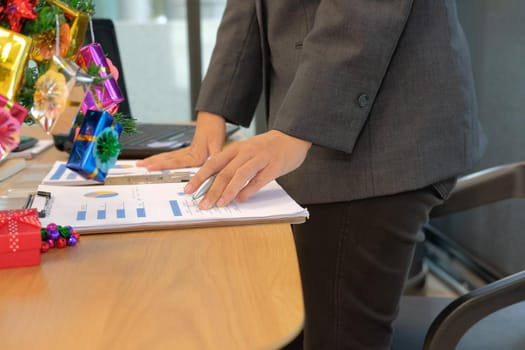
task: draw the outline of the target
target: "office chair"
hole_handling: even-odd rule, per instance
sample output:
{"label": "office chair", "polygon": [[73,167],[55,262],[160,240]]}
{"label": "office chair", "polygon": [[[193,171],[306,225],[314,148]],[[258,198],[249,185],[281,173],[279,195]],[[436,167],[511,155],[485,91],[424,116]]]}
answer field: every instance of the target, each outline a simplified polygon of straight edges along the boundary
{"label": "office chair", "polygon": [[[472,350],[494,349],[511,350],[525,350],[525,271],[521,271],[473,290],[455,299],[411,296],[404,296],[401,301],[399,316],[395,323],[392,350]],[[525,197],[525,162],[519,162],[483,170],[461,178],[447,201],[432,211],[431,217],[438,217],[508,199]],[[428,225],[425,230],[430,233],[435,229]]]}

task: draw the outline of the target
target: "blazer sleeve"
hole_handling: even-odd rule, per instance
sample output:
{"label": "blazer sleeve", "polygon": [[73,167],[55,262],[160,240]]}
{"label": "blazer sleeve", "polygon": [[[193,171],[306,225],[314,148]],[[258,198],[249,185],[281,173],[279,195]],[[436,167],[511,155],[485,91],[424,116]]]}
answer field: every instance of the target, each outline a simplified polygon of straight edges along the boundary
{"label": "blazer sleeve", "polygon": [[274,119],[273,128],[322,146],[351,153],[355,143],[366,121],[410,13],[413,0],[322,0],[316,12],[313,26],[303,41],[302,57],[293,81]]}
{"label": "blazer sleeve", "polygon": [[196,110],[211,112],[222,116],[229,121],[243,126],[248,127],[253,117],[262,89],[262,65],[260,33],[256,13],[255,0],[229,0],[226,5],[222,20],[217,33],[216,44],[211,57],[209,67],[202,84],[196,106]]}

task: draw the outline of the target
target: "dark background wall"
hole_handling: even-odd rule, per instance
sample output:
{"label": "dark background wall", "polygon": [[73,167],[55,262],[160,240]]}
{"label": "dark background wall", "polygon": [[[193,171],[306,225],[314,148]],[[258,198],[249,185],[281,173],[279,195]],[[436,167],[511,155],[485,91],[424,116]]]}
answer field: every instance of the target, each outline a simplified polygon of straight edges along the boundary
{"label": "dark background wall", "polygon": [[[468,39],[471,51],[481,119],[489,142],[485,156],[473,171],[507,163],[525,161],[525,0],[457,0],[459,15]],[[503,273],[513,273],[525,268],[525,199],[513,199],[471,210],[445,219],[434,220],[434,224],[472,253]]]}

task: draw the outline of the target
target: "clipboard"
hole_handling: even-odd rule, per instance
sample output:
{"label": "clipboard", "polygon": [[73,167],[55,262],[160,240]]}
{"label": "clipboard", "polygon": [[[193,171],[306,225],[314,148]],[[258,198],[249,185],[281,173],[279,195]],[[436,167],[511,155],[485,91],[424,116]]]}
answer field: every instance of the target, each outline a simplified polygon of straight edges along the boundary
{"label": "clipboard", "polygon": [[231,203],[228,207],[205,210],[198,209],[198,201],[192,199],[192,195],[183,193],[184,182],[126,185],[92,186],[61,186],[39,185],[39,191],[51,193],[49,205],[46,209],[46,216],[41,219],[42,225],[54,222],[68,223],[82,234],[91,234],[191,228],[257,224],[268,223],[303,223],[308,217],[308,211],[297,204],[276,182],[272,181],[244,203]]}
{"label": "clipboard", "polygon": [[[36,193],[32,193],[28,195],[26,202],[23,207],[24,209],[33,208],[37,209],[38,217],[41,218],[45,218],[48,214],[50,208],[52,204],[52,197],[50,192],[42,191],[37,191]],[[36,203],[41,198],[45,201],[38,206],[37,207]]]}

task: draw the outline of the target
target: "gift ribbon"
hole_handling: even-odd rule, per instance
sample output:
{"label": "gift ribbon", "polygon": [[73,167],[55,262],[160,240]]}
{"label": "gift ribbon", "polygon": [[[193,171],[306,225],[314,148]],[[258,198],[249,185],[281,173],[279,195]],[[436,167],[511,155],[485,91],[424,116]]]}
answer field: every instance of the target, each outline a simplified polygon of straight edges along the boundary
{"label": "gift ribbon", "polygon": [[8,232],[10,245],[9,246],[12,252],[16,252],[20,247],[19,243],[20,241],[19,237],[17,236],[19,235],[18,222],[14,220],[10,220],[8,224]]}
{"label": "gift ribbon", "polygon": [[96,178],[99,172],[99,169],[97,168],[95,168],[92,173],[91,173],[86,176],[90,179]]}
{"label": "gift ribbon", "polygon": [[67,106],[70,107],[75,107],[75,108],[80,106],[81,104],[81,102],[77,101],[73,101],[70,100],[67,102]]}
{"label": "gift ribbon", "polygon": [[37,216],[36,209],[22,209],[20,210],[14,210],[0,211],[0,226],[2,226],[6,223],[11,221],[14,219],[21,223],[28,224],[32,226],[38,227],[42,226]]}
{"label": "gift ribbon", "polygon": [[92,135],[79,134],[77,137],[77,141],[83,141],[92,142],[96,140],[96,136]]}
{"label": "gift ribbon", "polygon": [[[100,108],[98,109],[103,109],[103,105],[101,100],[100,100],[98,95],[95,90],[95,88],[93,85],[93,91],[90,92],[92,96],[95,101],[96,106]],[[102,89],[105,89],[105,85],[104,87],[103,83],[99,83],[96,85],[100,84]]]}

